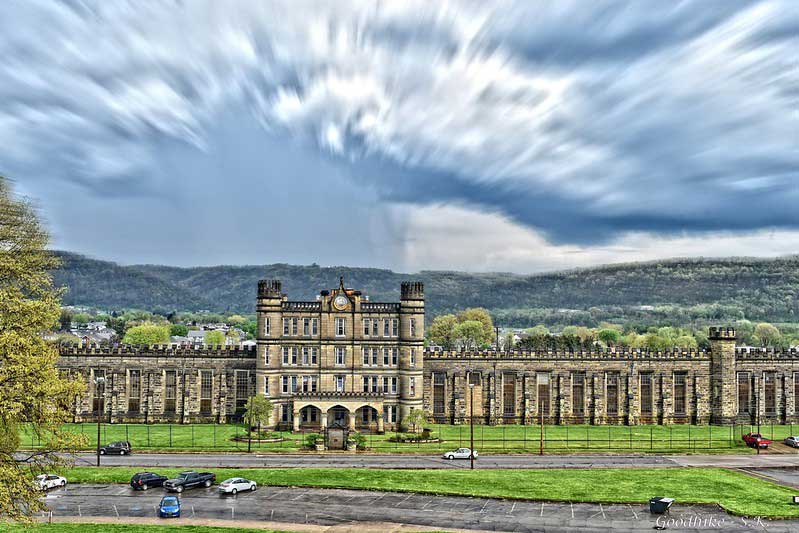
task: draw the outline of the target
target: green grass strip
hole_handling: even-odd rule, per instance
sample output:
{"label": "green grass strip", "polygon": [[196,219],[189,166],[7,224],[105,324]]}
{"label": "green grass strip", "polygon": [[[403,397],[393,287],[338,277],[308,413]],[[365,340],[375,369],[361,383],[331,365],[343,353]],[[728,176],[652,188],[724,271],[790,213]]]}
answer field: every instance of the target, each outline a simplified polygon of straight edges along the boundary
{"label": "green grass strip", "polygon": [[239,533],[281,533],[277,531],[236,527],[232,522],[230,528],[226,527],[200,526],[183,526],[139,525],[95,523],[61,523],[28,525],[12,524],[0,524],[0,533],[27,533],[31,532],[40,533],[229,533],[234,530]]}
{"label": "green grass strip", "polygon": [[[294,468],[290,469],[210,469],[217,474],[217,481],[240,476],[252,479],[261,485],[358,489],[550,501],[617,503],[645,503],[652,496],[671,496],[681,503],[719,504],[732,514],[778,518],[799,517],[799,506],[792,504],[791,497],[799,491],[768,482],[739,472],[718,468],[670,468],[498,470],[484,469],[472,470],[408,470],[341,468]],[[65,474],[72,483],[128,483],[131,476],[142,468],[116,467],[99,468],[76,467]],[[160,474],[171,475],[183,469],[155,469]]]}

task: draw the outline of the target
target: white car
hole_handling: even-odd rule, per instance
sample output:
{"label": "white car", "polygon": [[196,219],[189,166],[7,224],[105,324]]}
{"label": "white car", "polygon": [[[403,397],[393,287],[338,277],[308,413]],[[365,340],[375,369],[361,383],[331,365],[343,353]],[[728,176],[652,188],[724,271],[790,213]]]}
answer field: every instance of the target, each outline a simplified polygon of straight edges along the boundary
{"label": "white car", "polygon": [[785,445],[796,448],[799,448],[799,436],[790,436],[783,440]]}
{"label": "white car", "polygon": [[219,493],[228,493],[234,495],[241,491],[255,491],[257,487],[257,482],[243,478],[231,478],[222,482],[218,487]]}
{"label": "white car", "polygon": [[[469,448],[459,448],[456,450],[443,453],[443,458],[448,460],[457,459],[469,459],[472,452]],[[475,450],[474,454],[474,458],[478,458],[478,454]]]}
{"label": "white car", "polygon": [[47,490],[58,487],[62,487],[66,486],[67,482],[66,478],[57,475],[47,474],[43,474],[36,477],[35,480],[39,487],[43,490]]}

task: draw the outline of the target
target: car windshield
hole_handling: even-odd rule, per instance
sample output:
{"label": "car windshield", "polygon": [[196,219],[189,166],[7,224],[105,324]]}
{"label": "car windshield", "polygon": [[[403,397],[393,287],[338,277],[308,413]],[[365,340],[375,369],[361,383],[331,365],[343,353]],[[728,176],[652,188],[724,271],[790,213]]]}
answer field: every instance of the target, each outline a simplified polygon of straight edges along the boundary
{"label": "car windshield", "polygon": [[46,479],[46,475],[39,475],[34,479],[38,480],[42,480]]}
{"label": "car windshield", "polygon": [[178,501],[177,498],[173,497],[168,497],[170,498],[164,498],[162,501],[162,505],[167,506],[173,506],[177,505]]}
{"label": "car windshield", "polygon": [[238,481],[234,478],[230,478],[223,481],[222,484],[229,484],[237,482]]}

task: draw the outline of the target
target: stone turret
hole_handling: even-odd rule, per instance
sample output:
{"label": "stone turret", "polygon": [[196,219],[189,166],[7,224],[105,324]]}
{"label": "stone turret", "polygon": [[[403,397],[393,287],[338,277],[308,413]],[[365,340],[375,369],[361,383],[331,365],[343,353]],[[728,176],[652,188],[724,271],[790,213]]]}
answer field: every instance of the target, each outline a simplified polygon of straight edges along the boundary
{"label": "stone turret", "polygon": [[710,327],[709,332],[709,338],[711,345],[710,383],[711,403],[711,423],[718,424],[725,424],[733,422],[737,412],[736,399],[736,353],[735,349],[736,343],[736,333],[733,327]]}
{"label": "stone turret", "polygon": [[404,418],[411,409],[423,410],[424,350],[424,321],[425,317],[424,302],[424,283],[408,281],[401,284],[400,312],[400,337],[401,347],[400,368],[402,375],[402,392],[400,400],[400,419]]}

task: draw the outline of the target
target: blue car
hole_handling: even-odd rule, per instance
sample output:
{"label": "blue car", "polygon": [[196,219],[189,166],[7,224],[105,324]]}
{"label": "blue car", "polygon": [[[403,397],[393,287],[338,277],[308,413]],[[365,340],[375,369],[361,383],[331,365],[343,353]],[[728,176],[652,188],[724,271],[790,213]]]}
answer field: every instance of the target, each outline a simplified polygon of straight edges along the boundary
{"label": "blue car", "polygon": [[164,496],[161,501],[159,507],[159,517],[163,518],[176,517],[180,517],[180,500],[175,496]]}

